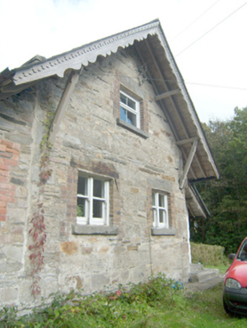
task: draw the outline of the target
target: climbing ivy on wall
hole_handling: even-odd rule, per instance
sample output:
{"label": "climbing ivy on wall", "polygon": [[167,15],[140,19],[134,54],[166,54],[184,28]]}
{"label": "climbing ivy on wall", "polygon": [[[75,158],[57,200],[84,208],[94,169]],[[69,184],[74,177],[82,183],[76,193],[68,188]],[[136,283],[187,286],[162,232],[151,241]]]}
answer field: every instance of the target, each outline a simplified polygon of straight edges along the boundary
{"label": "climbing ivy on wall", "polygon": [[50,167],[50,153],[52,148],[52,144],[49,140],[52,123],[53,122],[54,112],[51,104],[46,112],[46,116],[43,122],[45,132],[42,138],[40,145],[41,156],[40,161],[39,187],[39,191],[37,201],[36,210],[33,214],[30,222],[31,224],[31,229],[29,230],[29,234],[31,237],[31,242],[29,246],[30,254],[29,256],[31,264],[31,275],[33,280],[31,287],[31,292],[34,297],[41,293],[41,289],[39,285],[40,278],[39,274],[44,264],[44,247],[46,240],[45,213],[42,200],[43,200],[44,190],[45,185],[50,178],[52,173],[52,169]]}

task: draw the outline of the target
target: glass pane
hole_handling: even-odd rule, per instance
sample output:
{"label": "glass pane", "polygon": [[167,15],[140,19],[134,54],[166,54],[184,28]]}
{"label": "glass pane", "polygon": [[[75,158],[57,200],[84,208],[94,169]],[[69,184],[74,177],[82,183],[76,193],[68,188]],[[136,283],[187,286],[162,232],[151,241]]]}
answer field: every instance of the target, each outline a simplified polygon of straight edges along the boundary
{"label": "glass pane", "polygon": [[165,214],[166,214],[164,210],[159,210],[159,222],[161,223],[165,223]]}
{"label": "glass pane", "polygon": [[85,217],[86,207],[86,199],[77,197],[77,216],[80,217]]}
{"label": "glass pane", "polygon": [[136,126],[136,115],[128,111],[127,112],[127,122],[135,126]]}
{"label": "glass pane", "polygon": [[103,218],[103,202],[99,200],[93,200],[93,217],[96,218]]}
{"label": "glass pane", "polygon": [[125,122],[127,120],[126,115],[126,110],[124,108],[120,107],[120,119],[124,120]]}
{"label": "glass pane", "polygon": [[246,242],[244,246],[243,244],[242,250],[241,250],[239,255],[238,258],[239,258],[243,261],[247,261],[247,244]]}
{"label": "glass pane", "polygon": [[88,190],[87,185],[88,179],[84,177],[80,176],[78,178],[78,183],[77,194],[86,195],[88,195],[87,188]]}
{"label": "glass pane", "polygon": [[152,205],[155,206],[156,205],[155,202],[155,193],[152,193]]}
{"label": "glass pane", "polygon": [[164,196],[164,195],[159,194],[159,207],[165,207]]}
{"label": "glass pane", "polygon": [[120,93],[120,101],[125,104],[127,104],[127,97],[124,95]]}
{"label": "glass pane", "polygon": [[130,99],[128,97],[128,106],[135,110],[136,110],[136,103]]}
{"label": "glass pane", "polygon": [[94,179],[93,182],[93,196],[95,197],[104,198],[104,183],[103,181]]}

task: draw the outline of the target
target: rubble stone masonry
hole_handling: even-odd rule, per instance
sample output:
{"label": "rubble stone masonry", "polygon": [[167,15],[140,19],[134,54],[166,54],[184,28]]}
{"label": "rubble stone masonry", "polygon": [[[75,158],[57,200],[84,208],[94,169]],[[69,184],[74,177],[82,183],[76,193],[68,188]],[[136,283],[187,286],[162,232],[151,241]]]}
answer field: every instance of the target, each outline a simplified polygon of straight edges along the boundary
{"label": "rubble stone masonry", "polygon": [[[188,228],[187,212],[184,192],[179,189],[179,179],[182,174],[181,155],[165,116],[159,105],[154,99],[155,94],[150,83],[141,77],[139,68],[142,64],[139,60],[134,47],[130,45],[129,49],[119,49],[117,53],[98,60],[84,68],[60,124],[50,156],[52,176],[44,188],[43,200],[47,238],[44,255],[44,266],[40,274],[42,296],[48,299],[50,293],[58,291],[68,292],[72,289],[82,289],[86,294],[101,290],[108,286],[113,289],[119,284],[135,283],[147,280],[150,275],[162,272],[174,279],[187,280],[189,265]],[[38,83],[31,89],[27,90],[0,103],[0,212],[0,304],[32,306],[39,303],[39,299],[33,300],[30,291],[31,278],[28,248],[29,240],[28,232],[30,228],[29,221],[37,203],[39,187],[40,143],[44,132],[42,124],[47,109],[51,102],[55,112],[66,83],[67,75],[62,79],[53,77]],[[76,223],[78,170],[109,180],[110,190],[109,229],[92,228],[86,232]],[[152,214],[152,190],[167,193],[169,202],[169,223],[173,233],[161,235],[152,234],[153,221]],[[141,125],[140,132],[120,124],[120,90],[127,92],[140,101],[140,113]]]}

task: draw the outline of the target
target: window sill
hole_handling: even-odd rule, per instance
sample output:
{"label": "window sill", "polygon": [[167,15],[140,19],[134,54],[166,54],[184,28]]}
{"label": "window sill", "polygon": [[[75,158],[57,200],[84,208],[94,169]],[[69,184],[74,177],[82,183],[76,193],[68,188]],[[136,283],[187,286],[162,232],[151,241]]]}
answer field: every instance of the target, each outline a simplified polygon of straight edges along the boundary
{"label": "window sill", "polygon": [[72,233],[75,235],[117,235],[119,232],[118,227],[113,225],[114,226],[107,226],[103,225],[99,226],[95,225],[84,225],[76,224],[72,226]]}
{"label": "window sill", "polygon": [[130,124],[119,118],[117,118],[117,125],[121,126],[137,134],[146,139],[150,136],[145,132],[138,128]]}
{"label": "window sill", "polygon": [[176,233],[176,229],[170,228],[166,229],[168,228],[156,228],[152,227],[151,230],[151,234],[156,236],[165,235],[174,236]]}

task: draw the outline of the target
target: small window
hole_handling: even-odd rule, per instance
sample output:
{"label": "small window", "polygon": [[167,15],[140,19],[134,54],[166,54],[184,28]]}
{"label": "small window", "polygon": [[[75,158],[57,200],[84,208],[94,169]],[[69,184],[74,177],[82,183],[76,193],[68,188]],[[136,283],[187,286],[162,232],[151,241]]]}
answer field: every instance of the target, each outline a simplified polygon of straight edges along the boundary
{"label": "small window", "polygon": [[152,199],[153,219],[153,226],[156,228],[169,228],[168,208],[168,195],[160,193],[154,192],[152,194]]}
{"label": "small window", "polygon": [[102,180],[99,178],[85,176],[79,171],[78,181],[77,194],[77,223],[87,225],[109,225],[109,181]]}
{"label": "small window", "polygon": [[140,128],[140,105],[139,101],[131,97],[125,93],[121,91],[120,94],[120,119],[138,128]]}

